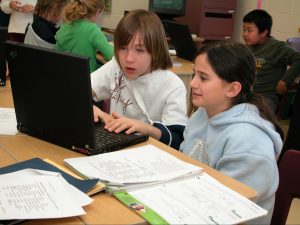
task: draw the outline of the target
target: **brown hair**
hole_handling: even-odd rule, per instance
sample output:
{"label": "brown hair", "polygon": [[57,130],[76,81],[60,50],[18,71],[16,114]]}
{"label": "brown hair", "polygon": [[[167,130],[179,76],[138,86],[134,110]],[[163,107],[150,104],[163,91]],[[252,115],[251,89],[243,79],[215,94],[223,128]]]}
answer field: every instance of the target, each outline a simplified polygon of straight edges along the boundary
{"label": "brown hair", "polygon": [[49,15],[58,16],[60,13],[62,9],[69,1],[70,0],[38,0],[36,5],[35,8],[33,15],[45,17]]}
{"label": "brown hair", "polygon": [[103,0],[73,0],[66,6],[65,13],[65,21],[71,22],[74,21],[85,18],[89,18],[93,15],[100,9],[102,10],[104,7],[104,5]]}
{"label": "brown hair", "polygon": [[127,13],[122,19],[119,23],[116,29],[114,37],[114,49],[115,57],[120,65],[118,54],[118,52],[122,46],[127,46],[132,39],[138,32],[140,35],[140,42],[142,42],[147,50],[151,56],[152,60],[151,65],[151,71],[159,69],[168,69],[172,67],[172,62],[168,50],[168,44],[165,36],[165,32],[162,24],[160,20],[156,14],[152,12],[140,9],[136,10],[133,10]]}

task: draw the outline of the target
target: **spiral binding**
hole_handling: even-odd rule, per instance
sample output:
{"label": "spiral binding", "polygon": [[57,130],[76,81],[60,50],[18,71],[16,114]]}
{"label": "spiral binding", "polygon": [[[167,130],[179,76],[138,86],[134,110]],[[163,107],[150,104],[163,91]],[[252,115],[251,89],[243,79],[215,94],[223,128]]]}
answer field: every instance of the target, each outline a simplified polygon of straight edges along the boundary
{"label": "spiral binding", "polygon": [[182,181],[196,177],[202,175],[202,171],[196,171],[179,177],[168,180],[164,180],[160,181],[145,183],[146,184],[129,185],[122,187],[116,187],[108,186],[106,189],[106,193],[109,193],[107,194],[112,195],[117,192],[131,192],[138,191],[143,189],[152,188],[165,184],[169,184]]}

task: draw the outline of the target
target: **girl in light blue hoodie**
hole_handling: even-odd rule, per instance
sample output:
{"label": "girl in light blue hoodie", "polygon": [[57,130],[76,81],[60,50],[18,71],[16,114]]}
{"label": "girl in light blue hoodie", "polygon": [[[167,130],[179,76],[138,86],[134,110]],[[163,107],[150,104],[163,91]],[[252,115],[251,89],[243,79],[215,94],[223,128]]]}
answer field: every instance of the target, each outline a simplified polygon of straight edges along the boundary
{"label": "girl in light blue hoodie", "polygon": [[280,128],[273,114],[263,104],[261,97],[252,92],[252,86],[255,76],[255,63],[253,55],[247,47],[241,44],[224,42],[206,46],[197,52],[194,63],[194,70],[195,74],[190,84],[192,91],[192,104],[199,109],[191,117],[184,131],[184,141],[180,147],[181,151],[195,159],[202,162],[219,171],[255,189],[257,193],[256,203],[268,211],[268,216],[250,222],[260,224],[270,224],[278,182],[278,172],[276,158],[280,153],[282,146],[281,135],[277,132]]}

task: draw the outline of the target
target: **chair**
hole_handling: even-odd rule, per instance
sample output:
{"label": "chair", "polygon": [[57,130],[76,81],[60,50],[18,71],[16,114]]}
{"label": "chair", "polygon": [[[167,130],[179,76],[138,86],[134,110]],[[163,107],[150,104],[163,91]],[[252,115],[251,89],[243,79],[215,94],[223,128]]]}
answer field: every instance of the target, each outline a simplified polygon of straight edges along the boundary
{"label": "chair", "polygon": [[300,139],[299,137],[300,129],[300,88],[298,85],[298,89],[294,100],[291,117],[290,116],[290,121],[288,130],[286,138],[281,152],[280,156],[278,160],[278,164],[280,164],[280,162],[285,152],[289,149],[293,149],[298,150],[300,151]]}
{"label": "chair", "polygon": [[300,51],[300,37],[291,37],[293,38],[289,38],[288,37],[287,42],[290,46],[291,47],[297,50],[298,51]]}
{"label": "chair", "polygon": [[271,225],[276,225],[280,224],[281,225],[286,224],[286,222],[291,204],[293,198],[300,198],[300,173],[299,175],[300,167],[300,151],[288,150],[284,155],[281,162],[279,166],[279,186],[276,193],[275,204],[272,218]]}

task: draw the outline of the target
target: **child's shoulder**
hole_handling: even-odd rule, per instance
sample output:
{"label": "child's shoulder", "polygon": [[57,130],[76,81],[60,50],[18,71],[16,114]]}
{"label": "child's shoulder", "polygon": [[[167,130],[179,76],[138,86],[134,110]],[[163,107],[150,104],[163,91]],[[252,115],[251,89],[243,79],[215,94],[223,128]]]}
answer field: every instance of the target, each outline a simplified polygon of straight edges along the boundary
{"label": "child's shoulder", "polygon": [[265,54],[265,53],[269,55],[270,53],[274,54],[278,54],[278,52],[285,51],[287,50],[285,49],[289,48],[288,44],[286,42],[279,40],[275,39],[274,37],[270,37],[269,39],[262,43],[258,45],[249,47],[253,50],[253,51],[261,54]]}
{"label": "child's shoulder", "polygon": [[168,79],[175,78],[175,79],[179,78],[180,79],[174,72],[169,69],[159,69],[152,71],[151,75],[152,74],[154,76],[160,77],[161,79],[165,79],[163,78]]}
{"label": "child's shoulder", "polygon": [[166,83],[171,85],[174,84],[180,85],[184,85],[184,84],[180,78],[175,73],[168,69],[162,70],[163,69],[159,69],[154,71],[151,73],[151,79],[159,80],[161,82]]}
{"label": "child's shoulder", "polygon": [[288,47],[288,44],[285,42],[277,39],[273,37],[270,37],[266,43],[267,45],[273,48],[274,46],[274,48],[281,47]]}
{"label": "child's shoulder", "polygon": [[69,25],[73,25],[80,29],[85,30],[90,30],[88,31],[95,29],[100,30],[100,27],[96,24],[92,22],[85,19],[79,19],[79,20],[69,23]]}

